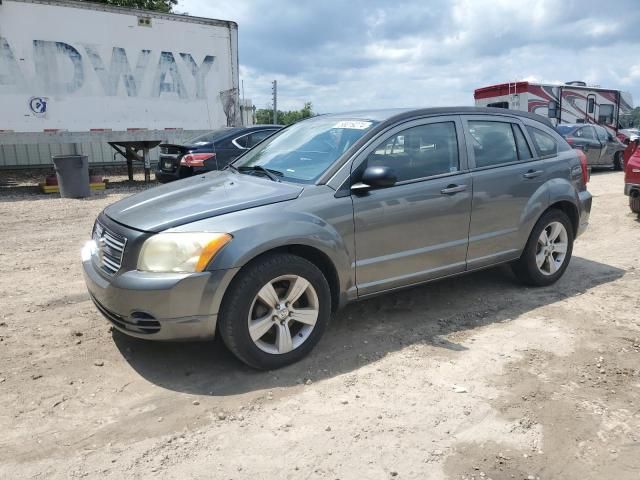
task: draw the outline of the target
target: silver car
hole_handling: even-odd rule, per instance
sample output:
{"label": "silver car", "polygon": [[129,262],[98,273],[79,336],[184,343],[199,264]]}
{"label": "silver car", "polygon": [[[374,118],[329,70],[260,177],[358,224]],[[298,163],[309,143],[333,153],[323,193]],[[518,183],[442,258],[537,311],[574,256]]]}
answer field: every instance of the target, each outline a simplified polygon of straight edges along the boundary
{"label": "silver car", "polygon": [[565,124],[559,125],[555,128],[571,146],[582,150],[586,156],[588,165],[595,168],[606,167],[611,167],[616,170],[624,170],[624,163],[623,152],[627,146],[614,136],[602,126],[580,123],[582,124]]}
{"label": "silver car", "polygon": [[383,110],[318,116],[285,128],[243,155],[223,171],[207,173],[145,191],[107,207],[96,220],[92,239],[83,250],[83,267],[88,290],[99,311],[121,332],[138,338],[163,340],[212,338],[217,332],[237,358],[256,368],[273,369],[295,362],[310,352],[327,327],[331,313],[347,303],[402,288],[510,262],[518,278],[529,285],[550,285],[560,278],[569,264],[574,239],[586,229],[591,206],[586,165],[546,119],[529,113],[497,109],[461,107],[412,110]]}

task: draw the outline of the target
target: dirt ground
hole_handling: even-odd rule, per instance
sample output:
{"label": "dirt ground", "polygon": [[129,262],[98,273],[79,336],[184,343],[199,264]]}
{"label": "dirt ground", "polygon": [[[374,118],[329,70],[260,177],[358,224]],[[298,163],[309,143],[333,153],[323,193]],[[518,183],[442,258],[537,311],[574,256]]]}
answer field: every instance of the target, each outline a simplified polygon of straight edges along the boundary
{"label": "dirt ground", "polygon": [[576,243],[573,258],[565,276],[554,286],[537,290],[516,284],[508,268],[503,267],[404,291],[352,305],[335,315],[325,337],[305,361],[275,372],[254,372],[233,359],[219,340],[205,343],[157,343],[134,340],[112,331],[88,299],[81,273],[80,250],[101,208],[145,186],[115,182],[115,188],[85,200],[64,200],[36,193],[30,187],[0,186],[0,479],[128,478],[264,479],[639,479],[640,467],[640,222],[628,211],[621,172],[595,172],[589,185],[594,197],[590,229]]}

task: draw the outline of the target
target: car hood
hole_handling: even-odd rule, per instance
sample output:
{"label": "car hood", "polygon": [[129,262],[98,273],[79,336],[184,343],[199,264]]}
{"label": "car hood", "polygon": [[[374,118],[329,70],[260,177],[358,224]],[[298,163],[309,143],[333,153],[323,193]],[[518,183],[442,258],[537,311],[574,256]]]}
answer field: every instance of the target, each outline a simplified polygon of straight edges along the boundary
{"label": "car hood", "polygon": [[106,208],[104,212],[111,219],[130,228],[151,232],[157,232],[195,221],[237,211],[290,200],[297,198],[303,190],[302,186],[281,182],[275,182],[265,178],[225,170],[200,175],[158,186],[119,201]]}

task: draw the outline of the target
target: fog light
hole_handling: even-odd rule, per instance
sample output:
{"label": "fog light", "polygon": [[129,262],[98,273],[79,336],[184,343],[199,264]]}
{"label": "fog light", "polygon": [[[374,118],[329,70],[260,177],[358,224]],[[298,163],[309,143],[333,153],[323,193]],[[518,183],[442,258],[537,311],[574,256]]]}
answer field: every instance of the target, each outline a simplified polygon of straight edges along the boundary
{"label": "fog light", "polygon": [[98,249],[96,242],[93,240],[89,240],[91,241],[87,241],[81,250],[81,257],[83,262],[90,260],[92,256],[96,254]]}

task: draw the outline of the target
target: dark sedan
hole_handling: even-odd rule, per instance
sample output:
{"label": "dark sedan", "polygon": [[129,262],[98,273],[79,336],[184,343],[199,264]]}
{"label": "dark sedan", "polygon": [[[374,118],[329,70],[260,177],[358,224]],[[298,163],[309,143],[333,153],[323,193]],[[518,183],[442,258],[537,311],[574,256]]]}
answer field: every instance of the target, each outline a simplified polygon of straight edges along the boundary
{"label": "dark sedan", "polygon": [[243,153],[274,133],[283,127],[276,125],[256,125],[248,127],[230,127],[216,130],[194,138],[182,145],[170,144],[160,144],[160,155],[156,174],[156,178],[163,183],[191,176],[195,174],[215,170],[220,170]]}
{"label": "dark sedan", "polygon": [[587,158],[587,164],[592,167],[612,167],[616,170],[623,170],[623,152],[626,147],[622,142],[603,127],[599,125],[583,124],[563,124],[556,127],[557,130],[573,148],[578,148],[584,151]]}

